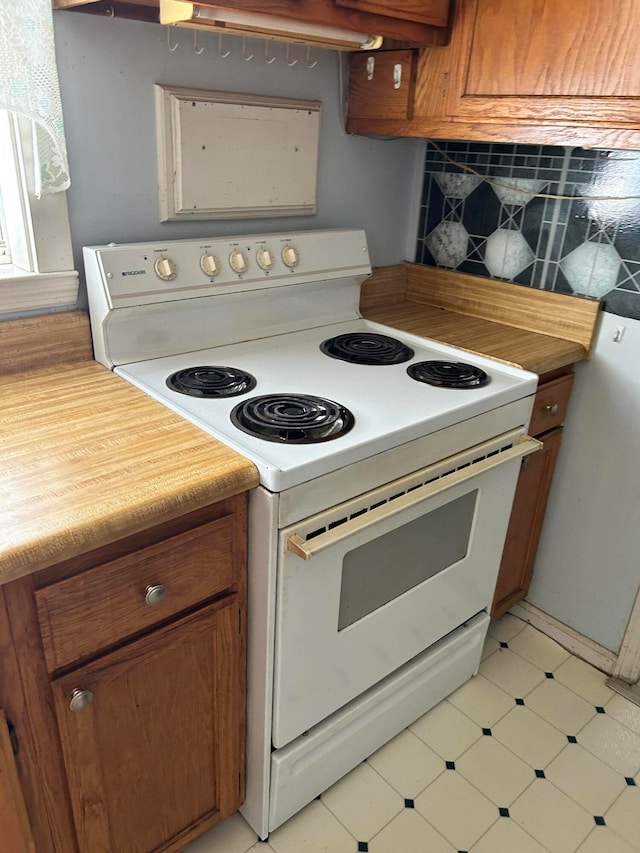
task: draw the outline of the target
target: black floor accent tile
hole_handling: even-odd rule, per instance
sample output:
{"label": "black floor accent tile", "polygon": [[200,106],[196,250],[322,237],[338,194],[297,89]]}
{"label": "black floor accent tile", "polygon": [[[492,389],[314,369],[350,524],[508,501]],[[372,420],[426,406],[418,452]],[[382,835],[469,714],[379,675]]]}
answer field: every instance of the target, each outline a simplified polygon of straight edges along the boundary
{"label": "black floor accent tile", "polygon": [[358,853],[368,853],[368,842],[358,841]]}
{"label": "black floor accent tile", "polygon": [[636,786],[636,782],[634,778],[632,777],[625,777],[625,781],[628,786]]}
{"label": "black floor accent tile", "polygon": [[542,779],[546,778],[546,776],[544,770],[540,769],[536,769],[535,772],[536,777]]}
{"label": "black floor accent tile", "polygon": [[525,704],[525,700],[522,698],[516,698],[515,701],[516,705],[520,706],[524,706]]}
{"label": "black floor accent tile", "polygon": [[454,761],[446,761],[445,764],[447,770],[455,770],[456,766]]}
{"label": "black floor accent tile", "polygon": [[490,728],[482,728],[482,731],[483,735],[488,736],[492,736],[492,732]]}
{"label": "black floor accent tile", "polygon": [[548,679],[554,679],[554,674],[551,672],[545,672],[545,677]]}
{"label": "black floor accent tile", "polygon": [[509,809],[505,807],[499,807],[499,813],[501,817],[506,817],[508,818],[510,816]]}
{"label": "black floor accent tile", "polygon": [[414,800],[412,799],[405,798],[404,803],[405,807],[408,808],[412,809],[415,807],[414,802]]}
{"label": "black floor accent tile", "polygon": [[506,642],[501,641],[500,643],[500,647],[503,648],[509,648],[508,643]]}
{"label": "black floor accent tile", "polygon": [[594,816],[594,820],[596,825],[601,826],[605,826],[606,824],[605,818],[602,816]]}
{"label": "black floor accent tile", "polygon": [[605,714],[606,712],[603,706],[595,706],[595,709],[598,714]]}
{"label": "black floor accent tile", "polygon": [[567,738],[568,742],[572,744],[576,744],[577,743],[577,739],[576,737],[572,735],[568,735]]}

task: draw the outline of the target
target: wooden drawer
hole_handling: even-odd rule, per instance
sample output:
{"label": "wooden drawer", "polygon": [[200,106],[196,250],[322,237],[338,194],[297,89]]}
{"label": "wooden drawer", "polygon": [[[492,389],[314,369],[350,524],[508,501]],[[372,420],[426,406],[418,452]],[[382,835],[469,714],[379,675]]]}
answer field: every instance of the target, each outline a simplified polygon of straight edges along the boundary
{"label": "wooden drawer", "polygon": [[[193,606],[233,586],[237,579],[237,571],[233,557],[234,515],[227,515],[215,521],[122,557],[36,591],[36,603],[48,671],[53,671],[90,656]],[[146,603],[148,587],[161,585],[166,589],[166,597],[157,604]]]}
{"label": "wooden drawer", "polygon": [[529,429],[529,434],[535,436],[562,424],[565,420],[569,398],[574,378],[574,374],[569,374],[539,385],[535,399]]}

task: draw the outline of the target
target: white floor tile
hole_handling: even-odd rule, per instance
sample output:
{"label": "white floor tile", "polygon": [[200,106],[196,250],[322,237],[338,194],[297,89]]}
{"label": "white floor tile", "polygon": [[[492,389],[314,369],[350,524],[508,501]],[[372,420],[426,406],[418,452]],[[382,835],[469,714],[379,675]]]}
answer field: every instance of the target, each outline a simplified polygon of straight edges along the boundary
{"label": "white floor tile", "polygon": [[517,706],[492,728],[493,736],[528,764],[535,769],[543,769],[564,749],[567,744],[566,736],[528,708]]}
{"label": "white floor tile", "polygon": [[526,706],[542,717],[565,734],[576,735],[596,714],[595,707],[560,683],[554,680],[545,679],[545,681],[532,691],[526,698]]}
{"label": "white floor tile", "polygon": [[471,849],[470,853],[548,853],[548,851],[544,848],[511,819],[507,818],[500,818],[488,831]]}
{"label": "white floor tile", "polygon": [[619,694],[615,693],[613,697],[606,703],[606,713],[633,731],[640,735],[640,706],[637,705]]}
{"label": "white floor tile", "polygon": [[606,675],[578,658],[572,656],[555,671],[555,677],[573,691],[594,705],[603,705],[612,698],[613,692],[606,684]]}
{"label": "white floor tile", "polygon": [[[353,853],[357,846],[354,838],[320,800],[315,800],[269,835],[269,844],[276,853],[334,853]],[[259,844],[258,851],[262,852]]]}
{"label": "white floor tile", "polygon": [[362,763],[322,795],[321,801],[358,841],[368,841],[385,825],[404,808],[404,800],[376,771],[366,763]]}
{"label": "white floor tile", "polygon": [[465,684],[448,697],[448,701],[481,726],[490,726],[494,724],[512,708],[514,703],[513,698],[481,675],[476,675]]}
{"label": "white floor tile", "polygon": [[445,768],[444,760],[427,746],[414,734],[409,730],[405,730],[369,758],[367,762],[378,773],[404,798],[414,798],[441,774]]}
{"label": "white floor tile", "polygon": [[583,842],[594,827],[594,817],[547,781],[541,779],[535,781],[516,801],[510,809],[511,817],[525,830],[544,846],[554,853],[574,853],[579,844]]}
{"label": "white floor tile", "polygon": [[368,845],[369,853],[428,853],[455,853],[454,848],[413,809],[405,809],[400,815],[395,818],[370,841]]}
{"label": "white floor tile", "polygon": [[533,665],[508,649],[501,649],[481,664],[480,669],[481,674],[513,697],[524,697],[545,679],[544,671]]}
{"label": "white floor tile", "polygon": [[498,640],[491,636],[492,635],[487,634],[480,659],[484,660],[500,648],[500,644]]}
{"label": "white floor tile", "polygon": [[545,672],[554,670],[570,657],[570,653],[553,640],[531,626],[529,624],[509,642],[509,648],[514,652]]}
{"label": "white floor tile", "polygon": [[579,741],[581,745],[614,769],[625,776],[634,776],[640,769],[640,736],[624,726],[606,714],[597,714],[580,732]]}
{"label": "white floor tile", "polygon": [[455,760],[470,746],[482,736],[481,726],[471,720],[454,705],[445,700],[411,725],[410,729],[425,743],[445,760]]}
{"label": "white floor tile", "polygon": [[468,850],[499,817],[498,807],[473,787],[460,773],[450,769],[443,774],[416,799],[415,808],[458,850]]}
{"label": "white floor tile", "polygon": [[583,844],[578,848],[577,853],[638,853],[639,848],[637,843],[633,846],[630,845],[608,827],[596,826]]}
{"label": "white floor tile", "polygon": [[563,751],[545,770],[547,778],[557,787],[568,795],[591,814],[602,816],[626,787],[623,776],[601,761],[577,743],[576,745],[567,745]]}
{"label": "white floor tile", "polygon": [[526,623],[514,616],[507,613],[489,625],[488,634],[500,642],[508,642],[525,627]]}
{"label": "white floor tile", "polygon": [[456,768],[461,774],[498,807],[507,807],[530,785],[535,777],[533,769],[531,768],[493,737],[485,735],[456,761]]}
{"label": "white floor tile", "polygon": [[248,825],[239,813],[236,813],[184,849],[184,853],[244,853],[256,844],[257,835]]}
{"label": "white floor tile", "polygon": [[622,837],[637,850],[640,849],[640,786],[626,787],[626,789],[605,815],[606,823],[613,831]]}

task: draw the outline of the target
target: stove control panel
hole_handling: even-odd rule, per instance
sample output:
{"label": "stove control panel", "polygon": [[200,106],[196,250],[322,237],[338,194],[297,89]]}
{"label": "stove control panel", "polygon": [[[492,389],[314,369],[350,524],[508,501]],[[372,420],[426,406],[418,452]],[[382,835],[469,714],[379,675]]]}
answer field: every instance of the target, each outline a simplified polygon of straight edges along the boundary
{"label": "stove control panel", "polygon": [[361,229],[334,229],[302,232],[160,242],[89,247],[85,248],[85,264],[96,266],[109,304],[113,307],[125,307],[203,297],[213,295],[301,284],[338,278],[370,275],[371,271],[365,234]]}

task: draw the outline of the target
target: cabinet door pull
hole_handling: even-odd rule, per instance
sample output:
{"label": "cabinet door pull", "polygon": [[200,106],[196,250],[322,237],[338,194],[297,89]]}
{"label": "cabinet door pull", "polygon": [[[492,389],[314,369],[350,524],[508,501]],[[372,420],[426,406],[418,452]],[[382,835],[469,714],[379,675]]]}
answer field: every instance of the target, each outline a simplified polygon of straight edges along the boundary
{"label": "cabinet door pull", "polygon": [[156,584],[154,585],[147,585],[145,592],[145,603],[149,606],[155,606],[161,604],[166,599],[167,593],[166,587],[161,584]]}
{"label": "cabinet door pull", "polygon": [[72,692],[71,699],[69,705],[71,711],[76,712],[84,710],[90,706],[93,700],[93,692],[76,688]]}
{"label": "cabinet door pull", "polygon": [[554,416],[558,414],[559,408],[559,407],[558,403],[554,403],[552,404],[548,404],[544,407],[545,411],[546,412]]}

